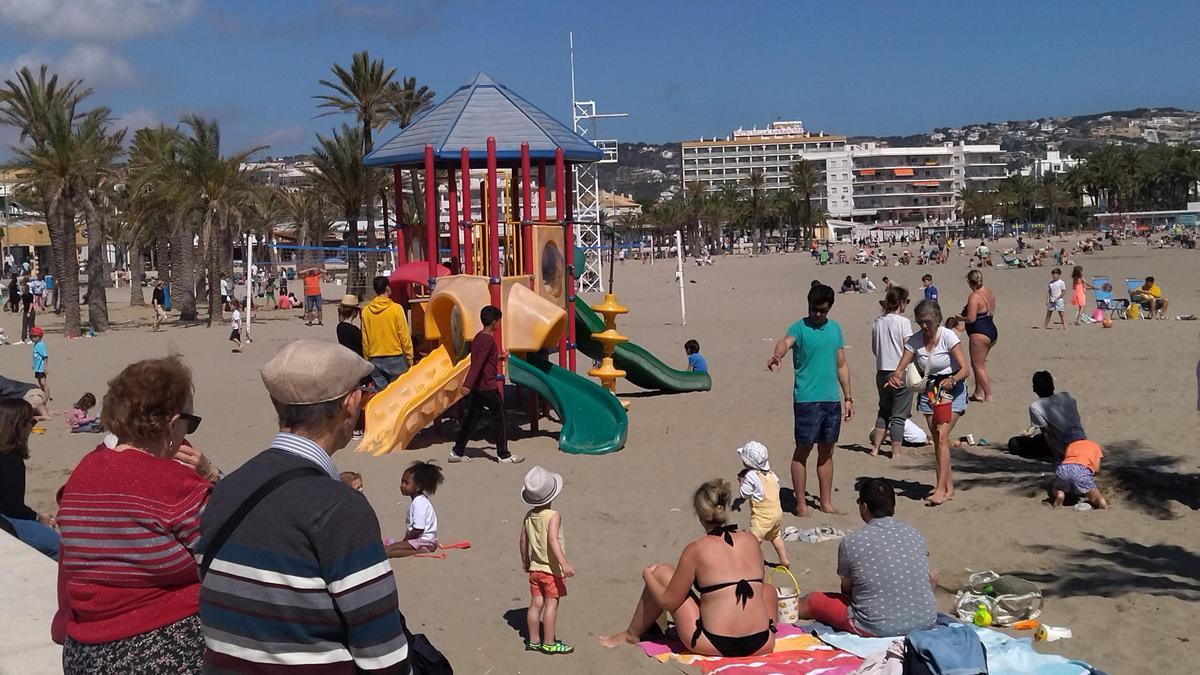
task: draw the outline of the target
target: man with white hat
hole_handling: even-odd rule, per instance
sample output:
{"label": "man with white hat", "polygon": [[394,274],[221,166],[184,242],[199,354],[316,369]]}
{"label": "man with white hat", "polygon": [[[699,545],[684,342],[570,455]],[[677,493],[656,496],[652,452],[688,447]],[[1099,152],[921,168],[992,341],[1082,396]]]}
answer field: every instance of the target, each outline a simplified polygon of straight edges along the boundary
{"label": "man with white hat", "polygon": [[218,483],[201,519],[201,571],[200,616],[207,642],[206,667],[223,672],[254,672],[274,666],[306,666],[327,673],[408,673],[408,647],[391,567],[386,558],[378,521],[365,496],[341,482],[330,456],[349,443],[361,408],[363,383],[374,366],[336,343],[309,339],[286,344],[262,367],[261,376],[279,418],[279,430],[269,447]]}

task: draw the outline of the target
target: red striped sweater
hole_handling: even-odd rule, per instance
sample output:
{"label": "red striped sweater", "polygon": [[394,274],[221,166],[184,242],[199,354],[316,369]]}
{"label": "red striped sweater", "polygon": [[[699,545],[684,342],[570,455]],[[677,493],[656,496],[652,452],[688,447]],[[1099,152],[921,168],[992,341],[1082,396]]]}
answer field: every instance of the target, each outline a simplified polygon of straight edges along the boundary
{"label": "red striped sweater", "polygon": [[60,582],[65,581],[65,589],[60,589],[60,613],[66,621],[67,634],[78,642],[94,644],[116,640],[156,629],[197,613],[199,586],[197,565],[192,553],[199,537],[199,518],[213,486],[189,467],[136,450],[116,451],[100,445],[82,459],[59,494],[58,523],[61,529]]}

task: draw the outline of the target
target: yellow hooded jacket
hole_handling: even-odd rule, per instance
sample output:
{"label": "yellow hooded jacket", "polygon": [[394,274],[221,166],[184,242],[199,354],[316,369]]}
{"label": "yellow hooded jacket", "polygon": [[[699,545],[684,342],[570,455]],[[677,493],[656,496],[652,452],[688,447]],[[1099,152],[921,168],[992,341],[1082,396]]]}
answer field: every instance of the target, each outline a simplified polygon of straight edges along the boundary
{"label": "yellow hooded jacket", "polygon": [[414,352],[408,324],[402,307],[385,295],[379,295],[370,301],[361,314],[362,322],[362,330],[363,354],[365,358],[406,355],[411,367],[414,359]]}

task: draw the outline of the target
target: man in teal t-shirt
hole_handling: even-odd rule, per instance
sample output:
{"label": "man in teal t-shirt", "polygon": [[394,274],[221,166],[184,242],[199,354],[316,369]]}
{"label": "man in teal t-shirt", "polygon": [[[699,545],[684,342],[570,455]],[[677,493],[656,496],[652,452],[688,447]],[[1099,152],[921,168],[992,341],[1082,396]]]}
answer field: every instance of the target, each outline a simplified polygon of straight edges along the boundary
{"label": "man in teal t-shirt", "polygon": [[845,406],[844,419],[849,422],[853,414],[849,369],[844,354],[842,333],[837,323],[827,318],[836,297],[831,287],[815,282],[808,294],[809,313],[807,317],[793,324],[775,347],[774,353],[768,363],[768,369],[774,371],[780,368],[782,358],[790,349],[794,368],[793,397],[795,448],[791,466],[792,481],[797,501],[795,516],[807,516],[806,492],[807,464],[814,444],[818,448],[817,473],[819,488],[819,507],[822,512],[837,513],[832,504],[833,448],[838,439],[843,418],[842,401]]}

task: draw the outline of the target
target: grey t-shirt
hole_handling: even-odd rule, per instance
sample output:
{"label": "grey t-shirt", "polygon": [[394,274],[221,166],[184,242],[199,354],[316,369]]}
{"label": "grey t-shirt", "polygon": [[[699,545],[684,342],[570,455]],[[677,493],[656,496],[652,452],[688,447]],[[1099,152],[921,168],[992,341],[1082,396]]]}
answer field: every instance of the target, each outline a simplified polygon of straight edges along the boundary
{"label": "grey t-shirt", "polygon": [[862,632],[881,637],[902,636],[912,631],[931,627],[936,622],[936,610],[929,577],[930,569],[928,551],[923,537],[914,528],[890,517],[872,519],[862,528],[846,536],[839,545],[838,576],[851,579],[850,619],[854,626]]}
{"label": "grey t-shirt", "polygon": [[1065,448],[1069,443],[1086,438],[1075,399],[1067,392],[1058,392],[1050,396],[1037,399],[1029,407],[1031,424],[1042,429],[1045,440],[1053,456],[1057,459],[1061,459],[1065,452]]}

